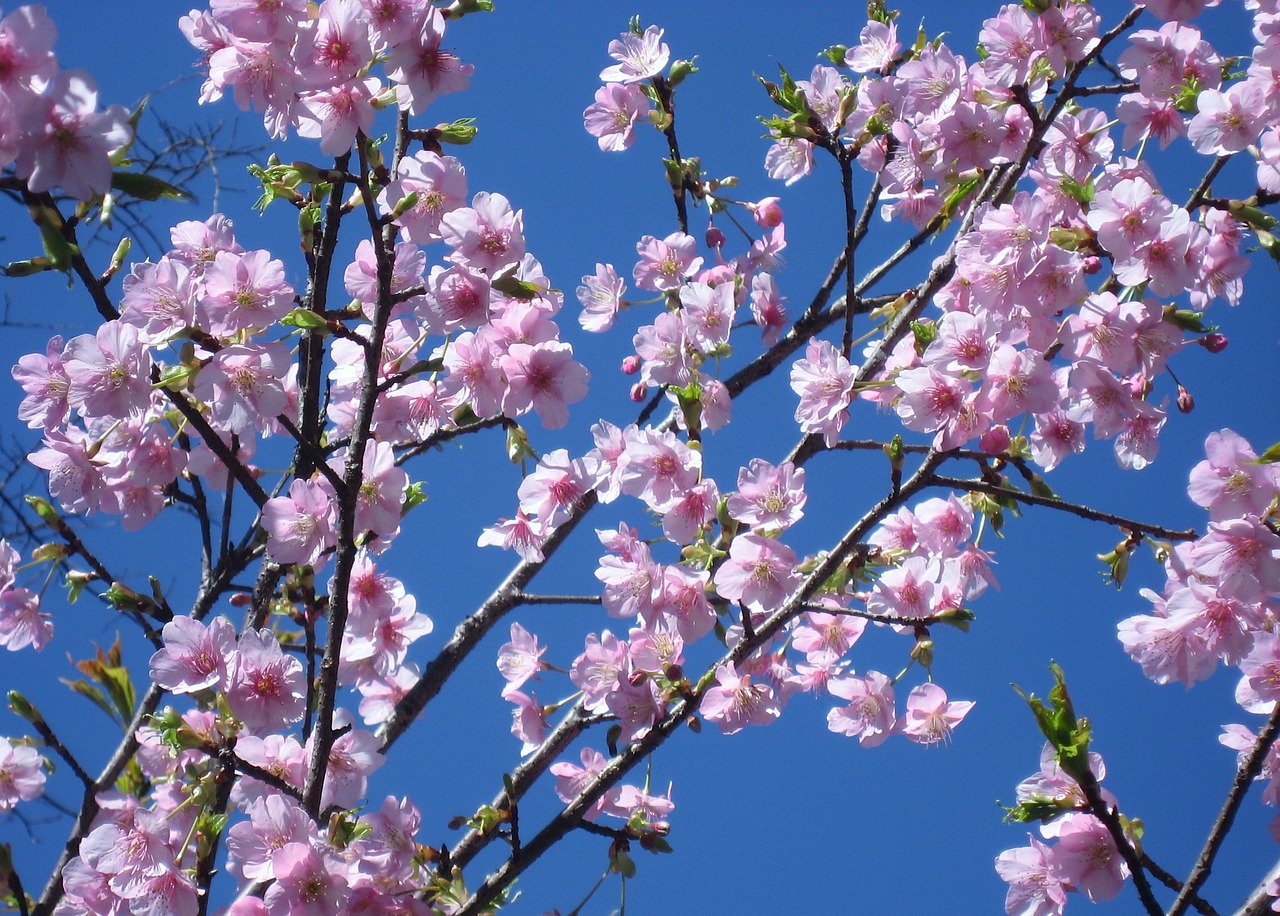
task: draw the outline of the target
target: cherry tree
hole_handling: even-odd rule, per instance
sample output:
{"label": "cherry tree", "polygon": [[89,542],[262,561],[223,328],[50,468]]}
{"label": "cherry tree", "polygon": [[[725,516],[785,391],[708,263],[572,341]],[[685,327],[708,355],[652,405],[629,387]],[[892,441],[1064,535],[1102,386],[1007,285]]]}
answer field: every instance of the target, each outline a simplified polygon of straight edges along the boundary
{"label": "cherry tree", "polygon": [[[48,490],[28,496],[22,535],[0,542],[0,646],[26,656],[59,644],[78,659],[70,686],[119,724],[118,745],[87,757],[60,702],[15,683],[0,753],[0,811],[22,817],[58,782],[70,798],[65,845],[41,881],[11,842],[0,847],[0,890],[19,913],[486,913],[515,903],[517,881],[568,838],[588,835],[606,879],[644,881],[644,855],[679,847],[681,773],[666,766],[668,740],[687,732],[750,733],[803,705],[824,709],[826,730],[861,748],[959,743],[981,698],[947,677],[956,644],[991,640],[977,622],[1023,510],[1088,522],[1109,580],[1144,577],[1110,645],[1155,684],[1235,683],[1221,733],[1178,736],[1238,754],[1223,770],[1219,816],[1202,828],[1188,875],[1161,865],[1162,837],[1108,783],[1104,755],[1127,736],[1098,734],[1070,691],[1090,676],[1043,659],[1012,746],[1024,749],[1026,779],[1005,789],[1008,842],[989,875],[1010,914],[1050,914],[1116,899],[1147,913],[1280,911],[1280,855],[1260,855],[1250,898],[1211,901],[1205,883],[1242,808],[1280,803],[1280,448],[1211,424],[1183,478],[1200,524],[1177,528],[1153,499],[1142,514],[1112,508],[1082,480],[1068,493],[1049,473],[1102,449],[1139,481],[1195,400],[1177,372],[1195,359],[1232,364],[1228,335],[1245,302],[1245,274],[1280,256],[1271,208],[1280,198],[1280,7],[1244,0],[1252,34],[1212,32],[1215,0],[1149,0],[1139,6],[1039,0],[992,8],[974,36],[941,35],[871,1],[865,22],[837,24],[818,64],[759,77],[763,175],[740,180],[695,154],[678,100],[698,91],[697,49],[671,48],[662,26],[637,19],[600,49],[599,85],[581,117],[601,153],[637,157],[635,194],[667,208],[629,251],[588,253],[581,282],[544,272],[520,201],[477,184],[467,165],[475,120],[434,121],[440,96],[464,96],[476,71],[453,44],[492,7],[488,0],[215,0],[176,23],[201,71],[200,103],[251,112],[280,151],[252,167],[261,212],[288,215],[290,237],[269,249],[246,246],[246,214],[188,213],[147,260],[87,241],[115,210],[184,195],[132,159],[140,112],[100,102],[92,76],[55,57],[56,25],[41,6],[19,6],[0,20],[0,185],[30,217],[33,255],[5,267],[16,297],[32,275],[65,274],[82,326],[15,360],[19,420],[40,439],[28,457]],[[487,670],[515,737],[496,763],[458,747],[454,761],[494,780],[483,797],[442,802],[421,782],[385,787],[377,771],[414,745],[465,669]],[[460,448],[468,461],[499,460],[518,472],[500,514],[414,528],[433,500],[450,497],[444,451]],[[510,560],[473,608],[440,609],[443,586],[413,578],[424,554],[452,557],[458,578],[470,575],[459,544]],[[824,180],[840,224],[832,239],[789,236],[789,195]],[[829,246],[834,258],[815,286],[787,273],[787,250]],[[591,396],[587,349],[606,351],[625,381],[614,398]],[[788,436],[736,434],[755,404],[785,422]],[[87,614],[121,635],[96,653],[77,635]],[[116,541],[141,544],[158,529],[162,556],[122,556]],[[1264,401],[1275,371],[1233,367]],[[571,625],[542,627],[536,608],[574,611]],[[1245,841],[1256,851],[1280,837],[1279,820]],[[964,791],[960,774],[917,792]]]}

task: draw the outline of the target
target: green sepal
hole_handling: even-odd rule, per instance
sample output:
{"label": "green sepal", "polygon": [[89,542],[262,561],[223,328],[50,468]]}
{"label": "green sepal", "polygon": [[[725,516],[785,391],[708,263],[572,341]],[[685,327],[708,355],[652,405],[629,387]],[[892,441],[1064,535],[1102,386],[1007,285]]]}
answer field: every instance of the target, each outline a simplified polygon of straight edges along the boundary
{"label": "green sepal", "polygon": [[327,333],[329,322],[324,317],[306,308],[295,308],[279,319],[279,324],[296,328],[314,333],[318,332],[322,334]]}
{"label": "green sepal", "polygon": [[435,129],[437,138],[441,141],[455,145],[466,145],[472,142],[478,133],[478,129],[475,118],[470,117],[459,119],[449,123],[437,125]]}
{"label": "green sepal", "polygon": [[545,292],[543,288],[531,282],[519,279],[513,269],[502,274],[492,280],[490,284],[491,288],[513,299],[524,301],[529,301],[539,297]]}
{"label": "green sepal", "polygon": [[406,492],[406,496],[402,506],[402,515],[406,514],[413,508],[426,502],[429,498],[426,489],[426,481],[414,481],[409,486]]}

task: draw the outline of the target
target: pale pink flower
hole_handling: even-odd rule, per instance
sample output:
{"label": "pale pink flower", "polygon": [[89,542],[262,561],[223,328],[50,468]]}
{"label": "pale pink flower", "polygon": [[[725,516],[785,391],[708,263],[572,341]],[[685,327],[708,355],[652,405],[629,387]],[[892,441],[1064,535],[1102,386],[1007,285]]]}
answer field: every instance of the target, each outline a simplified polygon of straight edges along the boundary
{"label": "pale pink flower", "polygon": [[850,701],[848,706],[838,706],[827,713],[827,727],[836,733],[858,738],[859,743],[865,747],[881,745],[892,734],[896,716],[893,706],[893,682],[885,675],[878,672],[867,672],[864,678],[851,674],[829,679],[826,690],[833,696]]}
{"label": "pale pink flower", "polygon": [[275,561],[282,564],[295,563],[315,565],[324,550],[334,545],[335,504],[331,487],[318,481],[296,479],[291,483],[288,496],[269,499],[262,508],[262,526],[268,536],[268,552]]}
{"label": "pale pink flower", "polygon": [[595,101],[583,113],[585,130],[596,139],[601,150],[611,152],[623,151],[631,146],[635,139],[635,127],[638,122],[648,119],[651,111],[650,99],[637,87],[623,83],[607,83],[595,92]]}
{"label": "pale pink flower", "polygon": [[517,512],[516,518],[500,518],[499,522],[483,531],[477,541],[478,546],[491,545],[513,550],[526,562],[540,562],[545,558],[541,548],[547,537],[553,529],[540,519],[532,518],[521,512]]}
{"label": "pale pink flower", "polygon": [[1061,916],[1067,901],[1068,886],[1055,876],[1056,865],[1053,848],[1028,835],[1030,845],[1004,851],[996,859],[995,868],[1001,879],[1010,885],[1006,895],[1005,910],[1007,916]]}
{"label": "pale pink flower", "polygon": [[901,47],[897,39],[896,24],[876,21],[869,21],[861,31],[858,46],[850,48],[846,51],[844,61],[846,66],[858,73],[868,73],[882,71],[890,64],[898,53]]}
{"label": "pale pink flower", "polygon": [[807,496],[804,490],[805,472],[788,461],[777,467],[761,459],[751,459],[748,467],[739,469],[738,491],[728,497],[727,508],[730,515],[739,521],[759,529],[785,529],[801,519]]}
{"label": "pale pink flower", "polygon": [[1066,814],[1059,823],[1058,843],[1054,846],[1054,877],[1082,892],[1093,904],[1112,899],[1120,893],[1129,872],[1105,825],[1094,816],[1083,812],[1073,812]]}
{"label": "pale pink flower", "polygon": [[316,89],[301,94],[294,110],[299,136],[320,140],[320,152],[327,156],[336,156],[350,150],[358,134],[370,135],[375,115],[374,102],[382,86],[376,78],[368,77],[363,79],[351,79],[330,87]]}
{"label": "pale pink flower", "polygon": [[640,258],[633,271],[634,281],[639,288],[658,292],[662,292],[678,289],[685,280],[697,272],[704,259],[696,255],[697,242],[693,237],[677,231],[661,240],[645,235],[636,246]]}
{"label": "pale pink flower", "polygon": [[272,853],[272,867],[276,880],[267,890],[263,899],[269,916],[331,916],[344,911],[351,892],[345,877],[347,869],[341,858],[330,847],[290,841]]}
{"label": "pale pink flower", "polygon": [[397,219],[403,235],[409,241],[420,246],[438,240],[440,221],[445,214],[466,204],[466,176],[464,168],[456,158],[423,150],[399,161],[396,178],[380,193],[378,201],[383,211],[389,213],[399,208],[400,202],[411,194],[417,195],[414,204],[403,211]]}
{"label": "pale pink flower", "polygon": [[397,88],[398,106],[414,115],[422,114],[442,94],[460,91],[468,86],[475,67],[464,63],[451,52],[441,46],[445,29],[445,21],[439,9],[429,5],[419,21],[421,27],[407,40],[391,47],[386,64],[388,77],[400,84]]}
{"label": "pale pink flower", "polygon": [[88,75],[80,71],[64,71],[54,74],[22,114],[25,136],[17,151],[16,169],[19,176],[27,179],[27,186],[33,192],[43,192],[58,186],[75,199],[88,200],[111,189],[112,170],[108,155],[129,141],[132,132],[125,109],[114,105],[103,112],[97,112],[97,87]]}
{"label": "pale pink flower", "polygon": [[610,42],[608,52],[618,63],[603,70],[599,78],[606,83],[634,83],[649,79],[660,74],[667,64],[670,54],[669,46],[661,40],[664,30],[655,26],[649,26],[642,35],[623,33],[620,38]]}
{"label": "pale pink flower", "polygon": [[225,685],[228,665],[236,640],[235,630],[224,617],[214,617],[207,626],[202,622],[187,616],[177,616],[164,625],[162,632],[164,647],[153,654],[150,661],[151,678],[158,685],[175,693],[192,693],[208,688],[219,688]]}
{"label": "pale pink flower", "polygon": [[585,330],[593,332],[603,332],[611,327],[619,311],[624,307],[621,298],[626,289],[625,281],[618,277],[613,265],[597,263],[595,275],[582,277],[582,285],[577,288],[577,296],[584,309],[579,316],[579,322]]}
{"label": "pale pink flower", "polygon": [[724,598],[741,603],[750,610],[770,612],[778,608],[799,582],[799,575],[796,571],[796,554],[792,549],[776,540],[753,534],[739,534],[731,543],[728,557],[715,572],[714,580],[718,593]]}
{"label": "pale pink flower", "polygon": [[795,418],[806,434],[822,434],[829,448],[837,441],[841,429],[849,417],[848,408],[852,401],[854,372],[850,363],[827,341],[810,339],[805,357],[793,364],[790,377],[792,390],[800,396],[800,402],[796,409]]}
{"label": "pale pink flower", "polygon": [[251,434],[287,408],[289,401],[284,379],[293,368],[287,349],[280,343],[232,345],[219,350],[201,370],[194,385],[194,395],[210,404],[210,422],[216,428],[232,434]]}
{"label": "pale pink flower", "polygon": [[906,702],[906,713],[896,726],[897,730],[916,743],[929,744],[948,741],[952,731],[975,705],[973,701],[959,701],[949,702],[945,691],[936,684],[928,683],[918,686],[911,691]]}
{"label": "pale pink flower", "polygon": [[0,736],[0,813],[11,811],[20,802],[33,800],[43,795],[46,778],[43,769],[44,761],[33,747],[12,743],[6,738]]}
{"label": "pale pink flower", "polygon": [[235,653],[228,665],[229,674],[226,695],[231,710],[251,731],[264,732],[275,730],[302,717],[306,698],[305,678],[302,666],[298,660],[284,653],[276,637],[270,630],[248,630],[240,636]]}
{"label": "pale pink flower", "polygon": [[503,413],[512,418],[532,409],[538,414],[545,429],[563,428],[568,423],[568,405],[579,401],[587,395],[589,374],[585,367],[574,360],[572,347],[569,343],[547,342],[533,345],[513,343],[498,363],[506,379],[507,387],[502,400]]}
{"label": "pale pink flower", "polygon": [[540,647],[536,636],[530,633],[518,623],[512,623],[510,630],[511,640],[499,649],[497,666],[507,684],[503,692],[518,690],[529,678],[536,678],[539,671],[547,666],[541,659],[547,647]]}
{"label": "pale pink flower", "polygon": [[53,636],[54,625],[49,615],[40,611],[40,600],[38,594],[22,587],[8,587],[0,591],[0,645],[11,651],[17,651],[30,646],[40,651]]}
{"label": "pale pink flower", "polygon": [[525,241],[523,233],[523,211],[512,211],[508,200],[500,193],[478,192],[473,199],[471,208],[463,207],[451,210],[441,217],[439,232],[446,244],[453,249],[452,260],[496,276],[502,269],[518,263],[525,252]]}
{"label": "pale pink flower", "polygon": [[43,428],[47,431],[58,428],[65,423],[69,411],[68,398],[70,382],[62,362],[64,343],[61,336],[55,336],[49,340],[44,354],[30,354],[22,356],[11,370],[11,374],[27,394],[18,408],[18,417],[31,428]]}
{"label": "pale pink flower", "polygon": [[723,734],[735,734],[749,725],[769,725],[780,716],[781,710],[773,687],[765,682],[753,683],[750,674],[740,674],[730,665],[725,664],[716,669],[716,685],[707,690],[700,705],[700,712],[707,721],[714,722]]}
{"label": "pale pink flower", "polygon": [[123,419],[140,412],[149,404],[151,383],[149,375],[151,364],[150,354],[140,340],[138,329],[113,319],[100,326],[95,335],[80,335],[69,341],[62,354],[62,364],[68,380],[67,402],[83,416]]}

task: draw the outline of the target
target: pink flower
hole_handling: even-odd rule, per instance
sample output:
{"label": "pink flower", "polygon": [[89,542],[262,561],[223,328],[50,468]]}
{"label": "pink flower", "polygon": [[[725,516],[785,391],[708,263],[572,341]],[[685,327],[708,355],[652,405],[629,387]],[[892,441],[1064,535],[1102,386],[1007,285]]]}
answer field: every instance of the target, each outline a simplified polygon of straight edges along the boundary
{"label": "pink flower", "polygon": [[0,645],[11,651],[17,651],[30,646],[40,651],[53,636],[54,626],[48,614],[40,612],[40,599],[38,594],[28,589],[19,587],[6,587],[0,590]]}
{"label": "pink flower", "polygon": [[[550,768],[551,774],[557,777],[555,787],[556,794],[565,805],[573,802],[590,783],[605,767],[607,760],[600,752],[592,748],[583,748],[580,755],[582,766],[565,762],[553,764]],[[616,786],[601,795],[584,815],[584,819],[595,822],[603,813],[615,813],[615,804],[620,788]]]}
{"label": "pink flower", "polygon": [[214,617],[207,627],[203,622],[187,616],[177,616],[165,624],[162,633],[165,645],[152,656],[150,661],[151,677],[156,684],[175,693],[192,693],[208,688],[221,688],[227,681],[227,662],[231,658],[236,638],[234,628],[224,617]]}
{"label": "pink flower", "polygon": [[453,249],[452,259],[494,277],[503,269],[516,264],[525,253],[525,241],[523,233],[523,211],[512,211],[508,201],[502,194],[479,192],[474,197],[471,208],[463,207],[451,210],[442,216],[439,231],[445,243]]}
{"label": "pink flower", "polygon": [[640,289],[662,292],[678,289],[685,279],[696,273],[704,260],[696,255],[697,240],[686,234],[677,231],[661,241],[652,236],[644,236],[637,245],[637,253],[641,256],[632,273],[636,284]]}
{"label": "pink flower", "polygon": [[112,106],[102,113],[97,112],[97,87],[89,76],[81,71],[65,71],[54,74],[39,96],[34,97],[22,117],[26,135],[18,149],[16,167],[19,177],[26,177],[29,190],[39,193],[57,186],[76,199],[87,200],[110,190],[112,170],[108,155],[129,141],[132,133],[126,112],[119,106]]}
{"label": "pink flower", "polygon": [[1255,141],[1266,122],[1267,107],[1261,85],[1253,80],[1232,83],[1225,91],[1205,88],[1197,98],[1197,113],[1187,128],[1187,136],[1197,151],[1205,155],[1225,156],[1242,151]]}
{"label": "pink flower", "polygon": [[844,61],[849,68],[859,73],[869,73],[884,70],[893,60],[900,49],[895,24],[876,21],[871,21],[861,30],[859,46],[847,49]]}
{"label": "pink flower", "polygon": [[1075,812],[1065,815],[1060,822],[1059,840],[1054,849],[1054,877],[1084,893],[1092,903],[1096,903],[1112,899],[1118,895],[1129,872],[1105,825],[1091,814]]}
{"label": "pink flower", "polygon": [[45,354],[30,354],[22,356],[10,372],[26,394],[18,409],[18,417],[31,428],[43,428],[47,431],[58,428],[65,423],[69,411],[68,398],[70,382],[62,362],[63,340],[61,336],[55,336],[48,341]]}
{"label": "pink flower", "polygon": [[1210,518],[1216,521],[1248,514],[1261,517],[1280,489],[1280,478],[1275,465],[1258,464],[1256,454],[1248,442],[1228,428],[1209,434],[1205,444],[1206,460],[1199,463],[1191,472],[1188,493],[1192,501],[1210,510]]}
{"label": "pink flower", "polygon": [[462,90],[468,86],[474,67],[459,60],[453,53],[441,47],[445,29],[445,21],[439,9],[429,5],[420,20],[420,26],[410,39],[392,46],[386,64],[386,70],[389,78],[399,83],[397,90],[399,106],[415,115],[423,113],[439,95]]}
{"label": "pink flower", "polygon": [[741,534],[732,541],[728,557],[715,572],[714,582],[720,595],[728,600],[740,602],[750,610],[770,612],[779,607],[799,582],[795,552],[789,547],[773,539],[753,534]]}
{"label": "pink flower", "polygon": [[536,515],[550,524],[558,524],[568,517],[576,502],[584,496],[591,486],[590,477],[585,462],[581,459],[570,459],[568,450],[558,449],[543,455],[533,472],[523,479],[517,492],[521,511],[531,515]]}
{"label": "pink flower", "polygon": [[767,683],[752,683],[751,676],[738,674],[731,665],[721,665],[716,672],[716,685],[707,690],[700,705],[700,710],[705,720],[716,723],[722,734],[735,734],[749,725],[769,725],[780,716],[781,709],[773,688]]}
{"label": "pink flower", "polygon": [[545,429],[563,428],[568,422],[568,405],[579,401],[587,395],[589,376],[587,369],[573,359],[573,349],[569,343],[547,342],[533,345],[521,343],[512,344],[500,361],[500,367],[508,385],[502,400],[503,413],[512,418],[532,409],[537,412]]}
{"label": "pink flower", "polygon": [[639,121],[648,119],[652,108],[649,99],[638,87],[622,83],[607,83],[595,92],[595,102],[583,112],[584,126],[588,133],[595,137],[601,150],[611,152],[623,151],[631,146],[635,139],[635,126]]}
{"label": "pink flower", "polygon": [[43,795],[46,776],[43,772],[43,760],[34,748],[12,743],[6,738],[0,736],[0,813],[11,811],[20,802],[33,800]]}
{"label": "pink flower", "polygon": [[777,468],[762,459],[751,459],[749,467],[740,469],[738,480],[738,492],[729,496],[727,506],[728,513],[739,521],[759,529],[786,529],[802,518],[806,497],[804,490],[805,472],[787,461]]}
{"label": "pink flower", "polygon": [[234,345],[219,350],[201,370],[194,385],[194,394],[210,404],[210,420],[216,428],[235,435],[252,434],[256,429],[263,428],[271,418],[285,411],[289,403],[284,380],[293,367],[287,350],[282,343]]}
{"label": "pink flower", "polygon": [[539,671],[547,666],[540,660],[547,647],[540,647],[536,636],[530,633],[518,623],[512,623],[510,630],[511,640],[499,650],[497,666],[507,683],[503,693],[513,690],[518,690],[529,678],[536,678]]}
{"label": "pink flower", "polygon": [[150,354],[142,344],[137,329],[118,320],[112,320],[101,325],[95,335],[80,335],[69,341],[62,354],[62,364],[68,380],[67,401],[70,407],[77,408],[82,416],[123,419],[142,411],[150,401]]}
{"label": "pink flower", "polygon": [[379,196],[379,205],[388,213],[399,208],[399,203],[411,193],[417,195],[414,205],[404,210],[397,219],[404,237],[411,242],[421,245],[439,240],[439,225],[443,215],[466,204],[466,177],[464,168],[457,159],[423,150],[410,157],[402,158],[397,167],[397,176]]}
{"label": "pink flower", "polygon": [[828,728],[833,732],[858,737],[861,744],[868,747],[879,745],[885,741],[895,728],[895,702],[893,684],[885,674],[870,670],[865,677],[851,675],[833,678],[828,681],[827,689],[833,696],[850,701],[849,705],[831,709],[827,715]]}
{"label": "pink flower", "polygon": [[263,899],[269,916],[330,916],[344,911],[351,892],[345,877],[347,869],[341,858],[329,847],[290,841],[272,853],[272,866],[276,882],[268,888]]}
{"label": "pink flower", "polygon": [[249,630],[240,636],[235,653],[228,665],[229,678],[226,693],[231,710],[251,731],[266,732],[275,730],[302,717],[306,698],[305,678],[301,662],[283,652],[277,639],[270,630]]}
{"label": "pink flower", "polygon": [[827,341],[811,339],[806,350],[805,357],[793,364],[791,372],[791,388],[800,396],[800,402],[796,409],[795,418],[804,432],[808,434],[821,433],[827,446],[832,446],[837,441],[841,429],[849,417],[848,408],[853,398],[853,386],[854,372],[849,362]]}
{"label": "pink flower", "polygon": [[602,71],[599,78],[606,83],[634,83],[649,79],[660,74],[667,64],[670,54],[669,46],[661,41],[664,30],[650,25],[642,35],[623,33],[620,38],[610,42],[608,52],[618,63]]}
{"label": "pink flower", "polygon": [[782,138],[775,141],[766,154],[765,165],[768,176],[774,179],[783,180],[788,187],[811,172],[813,167],[813,144],[803,139]]}
{"label": "pink flower", "polygon": [[611,327],[618,312],[624,307],[621,298],[626,289],[625,282],[619,278],[613,265],[597,263],[595,275],[582,277],[582,285],[577,288],[577,296],[584,309],[579,316],[579,322],[585,330],[593,332],[603,332]]}
{"label": "pink flower", "polygon": [[945,691],[936,684],[926,683],[913,689],[906,702],[906,715],[898,722],[897,729],[915,743],[930,744],[948,741],[953,728],[959,724],[975,704],[971,701],[949,702]]}
{"label": "pink flower", "polygon": [[332,491],[325,483],[296,479],[291,483],[288,496],[269,499],[262,508],[262,526],[268,536],[268,553],[279,564],[296,563],[314,566],[324,550],[334,545],[334,503]]}
{"label": "pink flower", "polygon": [[1006,895],[1005,910],[1007,916],[1061,916],[1066,905],[1068,886],[1054,875],[1057,867],[1053,849],[1029,835],[1030,846],[1006,850],[997,857],[995,868],[1001,879],[1010,885]]}
{"label": "pink flower", "polygon": [[374,100],[382,87],[377,79],[371,77],[360,80],[352,79],[331,87],[302,93],[294,110],[299,136],[320,140],[320,150],[324,155],[335,156],[350,150],[359,132],[367,135],[371,132],[375,115]]}
{"label": "pink flower", "polygon": [[263,250],[240,253],[222,250],[216,253],[204,273],[204,296],[198,313],[201,326],[216,336],[230,338],[242,331],[265,328],[289,312],[293,306],[294,290],[285,282],[283,262],[270,258],[270,252]]}
{"label": "pink flower", "polygon": [[532,518],[522,512],[518,512],[514,519],[505,518],[483,531],[477,541],[478,546],[492,545],[514,550],[527,562],[541,562],[544,558],[541,546],[553,529],[540,519]]}

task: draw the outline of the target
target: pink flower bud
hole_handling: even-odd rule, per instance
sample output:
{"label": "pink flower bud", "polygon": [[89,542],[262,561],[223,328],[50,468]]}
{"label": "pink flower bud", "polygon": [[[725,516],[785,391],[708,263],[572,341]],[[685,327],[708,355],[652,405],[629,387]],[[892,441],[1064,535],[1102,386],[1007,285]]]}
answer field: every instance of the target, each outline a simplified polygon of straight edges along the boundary
{"label": "pink flower bud", "polygon": [[1199,343],[1212,353],[1219,353],[1227,347],[1228,343],[1228,337],[1219,333],[1210,333],[1199,339]]}
{"label": "pink flower bud", "polygon": [[1179,384],[1176,401],[1178,409],[1183,413],[1191,413],[1195,405],[1194,399],[1188,389]]}
{"label": "pink flower bud", "polygon": [[1101,269],[1101,259],[1097,256],[1092,255],[1084,257],[1083,269],[1085,274],[1090,275],[1096,274]]}
{"label": "pink flower bud", "polygon": [[781,224],[783,220],[783,213],[780,203],[780,197],[769,197],[763,199],[751,206],[752,213],[758,225],[767,229],[773,228]]}
{"label": "pink flower bud", "polygon": [[632,375],[639,371],[643,361],[642,357],[634,354],[623,359],[621,365],[621,371],[627,375]]}
{"label": "pink flower bud", "polygon": [[726,238],[723,232],[717,226],[711,225],[707,227],[705,239],[707,246],[711,248],[719,248],[725,244]]}
{"label": "pink flower bud", "polygon": [[637,382],[632,388],[630,392],[630,397],[633,402],[641,402],[646,398],[648,391],[648,387],[646,383],[642,382]]}
{"label": "pink flower bud", "polygon": [[1001,455],[1008,451],[1011,440],[1010,432],[1006,425],[1000,424],[989,429],[979,440],[979,447],[986,453],[990,455]]}

